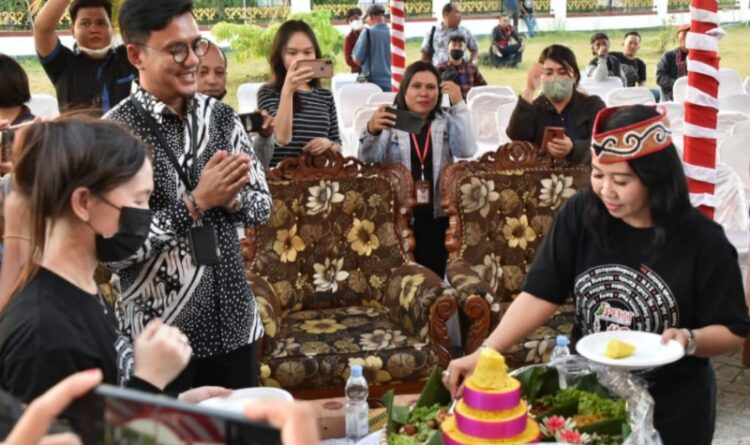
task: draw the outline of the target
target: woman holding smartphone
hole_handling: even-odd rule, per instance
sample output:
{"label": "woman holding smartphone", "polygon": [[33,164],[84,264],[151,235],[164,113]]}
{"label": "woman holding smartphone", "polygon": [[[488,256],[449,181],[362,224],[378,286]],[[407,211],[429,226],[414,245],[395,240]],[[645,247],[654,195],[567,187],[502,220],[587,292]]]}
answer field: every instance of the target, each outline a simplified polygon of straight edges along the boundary
{"label": "woman holding smartphone", "polygon": [[[397,115],[387,110],[388,106],[381,106],[372,116],[360,139],[359,159],[365,162],[401,163],[411,171],[415,186],[416,206],[413,211],[412,227],[416,241],[414,255],[417,262],[431,269],[440,277],[444,276],[448,254],[444,242],[448,221],[440,205],[439,183],[442,170],[457,157],[470,157],[476,152],[477,147],[470,124],[470,115],[459,86],[451,81],[440,82],[436,68],[430,62],[418,61],[408,66],[405,71],[400,90],[394,102],[394,108],[415,114],[421,118],[422,126],[419,133],[412,133],[396,128]],[[441,93],[449,95],[451,106],[448,111],[441,110]]]}
{"label": "woman holding smartphone", "polygon": [[[13,223],[9,227],[29,226],[30,236],[6,232],[5,237],[15,237],[29,243],[30,255],[12,297],[0,314],[0,388],[28,403],[71,374],[94,368],[101,369],[105,383],[119,384],[158,393],[187,365],[192,351],[184,333],[157,320],[148,325],[132,346],[118,331],[113,311],[100,295],[94,277],[95,270],[102,259],[126,258],[142,246],[150,229],[151,214],[147,202],[153,188],[152,163],[144,145],[120,126],[102,121],[73,118],[61,118],[54,121],[34,123],[22,133],[18,148],[19,158],[14,167],[15,194],[25,202],[28,213],[7,215],[15,219],[23,219],[23,224]],[[195,401],[212,392],[207,387],[185,393],[183,399]],[[75,411],[68,416],[75,420]]]}
{"label": "woman holding smartphone", "polygon": [[[532,66],[528,72],[526,85],[511,116],[506,133],[513,140],[528,141],[548,151],[553,157],[566,159],[573,162],[586,163],[590,161],[590,145],[592,130],[597,113],[606,106],[598,96],[585,94],[577,90],[581,75],[574,53],[567,47],[560,45],[550,45],[543,50],[537,63]],[[537,96],[537,92],[541,87],[541,94]]]}
{"label": "woman holding smartphone", "polygon": [[321,58],[321,52],[313,31],[304,21],[289,20],[280,27],[276,34],[269,58],[271,69],[271,81],[258,91],[258,109],[267,111],[274,119],[274,130],[272,136],[275,140],[275,148],[269,165],[273,167],[285,158],[298,156],[301,151],[308,151],[316,155],[327,150],[341,151],[339,131],[335,104],[331,91],[320,88],[320,81],[315,76],[313,69],[303,61],[311,61]]}

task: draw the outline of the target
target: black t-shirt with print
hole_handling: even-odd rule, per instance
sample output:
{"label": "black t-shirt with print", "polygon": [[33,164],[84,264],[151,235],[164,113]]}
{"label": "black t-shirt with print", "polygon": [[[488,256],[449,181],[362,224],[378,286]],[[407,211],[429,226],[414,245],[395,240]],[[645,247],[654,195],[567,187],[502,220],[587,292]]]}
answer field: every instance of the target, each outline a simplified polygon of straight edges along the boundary
{"label": "black t-shirt with print", "polygon": [[[47,269],[41,267],[36,275],[15,294],[0,315],[0,389],[8,392],[25,403],[29,403],[65,378],[75,373],[95,368],[102,369],[104,383],[116,385],[120,382],[121,372],[117,361],[127,357],[118,357],[116,346],[119,337],[114,313],[98,295],[89,294]],[[128,381],[128,387],[158,393],[158,389],[134,377]],[[73,427],[77,428],[76,417],[77,404],[74,403],[62,416],[73,421]]]}
{"label": "black t-shirt with print", "polygon": [[645,63],[640,58],[629,59],[621,52],[611,52],[610,55],[615,57],[620,63],[620,68],[624,75],[627,81],[627,87],[639,86],[639,83],[647,81],[647,71]]}
{"label": "black t-shirt with print", "polygon": [[524,291],[553,303],[562,304],[569,293],[573,293],[577,309],[577,323],[584,335],[606,330],[626,329],[659,333],[670,327],[697,329],[712,324],[725,324],[735,335],[744,336],[750,332],[750,326],[736,251],[726,238],[721,227],[693,209],[688,237],[669,236],[664,246],[654,251],[649,248],[654,238],[654,229],[636,229],[616,219],[612,225],[614,244],[606,250],[599,245],[583,223],[585,192],[580,192],[573,197],[558,214],[533,263],[523,287]]}
{"label": "black t-shirt with print", "polygon": [[[695,329],[714,324],[724,325],[736,335],[744,337],[750,332],[750,324],[736,251],[727,239],[721,227],[693,208],[684,234],[669,234],[662,247],[651,249],[655,230],[634,228],[617,219],[613,222],[609,248],[602,248],[584,225],[585,192],[579,192],[567,202],[557,215],[535,258],[522,289],[536,297],[560,305],[571,292],[575,300],[577,334],[588,334],[608,330],[634,330],[659,333],[671,327]],[[691,356],[643,374],[655,403],[654,422],[666,443],[710,444],[715,418],[715,381],[708,360]]]}
{"label": "black t-shirt with print", "polygon": [[79,108],[88,108],[101,109],[102,113],[106,112],[130,95],[133,80],[137,79],[138,74],[136,68],[131,65],[127,57],[126,47],[122,45],[114,47],[104,59],[93,59],[78,49],[71,49],[63,45],[58,38],[56,46],[52,52],[46,57],[39,57],[41,64],[55,88],[58,102],[61,111]]}

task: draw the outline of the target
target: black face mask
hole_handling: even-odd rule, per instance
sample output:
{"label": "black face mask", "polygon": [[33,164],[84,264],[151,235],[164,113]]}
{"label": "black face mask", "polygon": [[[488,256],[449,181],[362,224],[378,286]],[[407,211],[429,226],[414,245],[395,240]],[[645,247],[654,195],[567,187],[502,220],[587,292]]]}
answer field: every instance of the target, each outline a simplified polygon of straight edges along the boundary
{"label": "black face mask", "polygon": [[97,259],[101,262],[115,262],[125,260],[137,252],[144,244],[147,238],[149,232],[153,214],[151,210],[129,207],[118,207],[101,197],[104,202],[120,211],[118,230],[112,237],[106,238],[97,232],[95,240]]}
{"label": "black face mask", "polygon": [[455,60],[459,60],[463,59],[465,52],[464,50],[458,49],[453,49],[451,50],[450,51],[450,56]]}

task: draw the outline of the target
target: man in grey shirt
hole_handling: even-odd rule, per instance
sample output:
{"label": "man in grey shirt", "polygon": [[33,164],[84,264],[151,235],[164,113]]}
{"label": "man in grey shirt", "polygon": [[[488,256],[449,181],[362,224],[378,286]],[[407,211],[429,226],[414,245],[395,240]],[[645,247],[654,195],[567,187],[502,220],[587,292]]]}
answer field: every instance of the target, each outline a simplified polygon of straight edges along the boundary
{"label": "man in grey shirt", "polygon": [[468,29],[460,25],[461,21],[461,11],[460,3],[450,3],[444,5],[442,13],[443,21],[432,28],[425,37],[421,48],[422,60],[427,61],[432,61],[433,65],[437,66],[449,60],[449,50],[448,48],[450,36],[457,34],[463,35],[466,40],[471,62],[475,62],[478,52],[478,45],[476,40]]}

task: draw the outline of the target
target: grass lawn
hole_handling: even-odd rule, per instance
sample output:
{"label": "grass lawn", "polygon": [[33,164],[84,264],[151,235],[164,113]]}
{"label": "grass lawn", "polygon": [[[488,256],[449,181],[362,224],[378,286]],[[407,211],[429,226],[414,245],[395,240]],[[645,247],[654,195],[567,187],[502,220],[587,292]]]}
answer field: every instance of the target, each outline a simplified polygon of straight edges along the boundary
{"label": "grass lawn", "polygon": [[[536,59],[544,47],[554,43],[564,44],[572,48],[578,57],[579,66],[584,67],[592,57],[589,42],[591,32],[561,32],[557,33],[546,33],[528,40],[524,60],[520,67],[515,69],[507,68],[496,69],[488,66],[481,67],[481,71],[489,84],[510,85],[518,92],[524,87],[527,69]],[[737,69],[743,78],[750,76],[750,49],[750,25],[730,25],[726,27],[727,35],[720,43],[721,67]],[[246,82],[261,82],[267,80],[268,70],[267,60],[255,59],[240,64],[230,52],[229,69],[228,94],[225,101],[236,108],[237,104],[236,91],[239,84]],[[661,55],[659,42],[664,31],[658,30],[641,31],[643,39],[638,56],[646,63],[648,69],[647,82],[649,87],[656,87],[655,78],[656,65]],[[30,77],[32,92],[54,94],[53,88],[36,59],[24,59],[22,63]],[[407,61],[418,60],[421,39],[407,42]],[[619,51],[624,31],[609,32],[615,50]],[[336,60],[337,71],[348,71],[341,53]],[[485,53],[489,46],[488,36],[479,39],[480,50]],[[667,49],[677,46],[673,37]]]}

